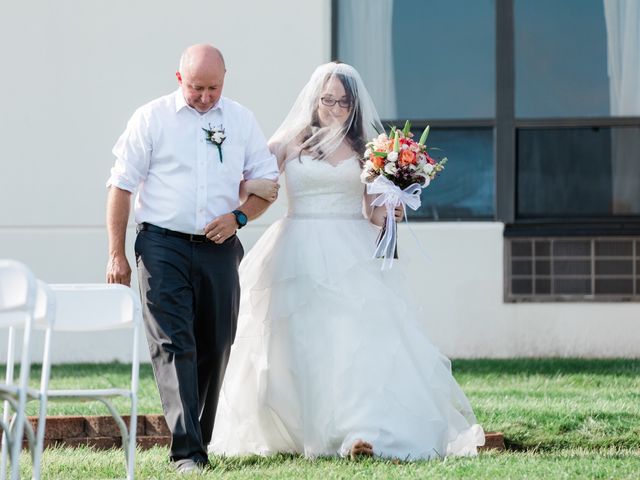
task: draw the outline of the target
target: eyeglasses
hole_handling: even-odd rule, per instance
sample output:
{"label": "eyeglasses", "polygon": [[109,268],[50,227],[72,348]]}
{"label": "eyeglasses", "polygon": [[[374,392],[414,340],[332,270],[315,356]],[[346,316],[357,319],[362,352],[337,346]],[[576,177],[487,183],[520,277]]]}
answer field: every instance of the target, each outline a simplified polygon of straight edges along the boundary
{"label": "eyeglasses", "polygon": [[347,99],[336,100],[332,98],[325,97],[321,97],[321,103],[326,106],[331,107],[335,106],[337,103],[342,108],[350,108],[352,104],[351,100]]}

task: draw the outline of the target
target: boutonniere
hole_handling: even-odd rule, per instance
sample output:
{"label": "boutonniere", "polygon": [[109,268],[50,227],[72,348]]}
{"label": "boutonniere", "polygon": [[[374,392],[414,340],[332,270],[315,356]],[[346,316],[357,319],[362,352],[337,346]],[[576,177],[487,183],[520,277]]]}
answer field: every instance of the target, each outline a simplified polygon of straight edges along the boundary
{"label": "boutonniere", "polygon": [[207,142],[216,146],[218,150],[220,162],[222,163],[222,153],[221,146],[226,138],[225,131],[222,126],[218,127],[211,127],[211,124],[209,124],[209,129],[203,128],[202,129],[205,133],[205,138]]}

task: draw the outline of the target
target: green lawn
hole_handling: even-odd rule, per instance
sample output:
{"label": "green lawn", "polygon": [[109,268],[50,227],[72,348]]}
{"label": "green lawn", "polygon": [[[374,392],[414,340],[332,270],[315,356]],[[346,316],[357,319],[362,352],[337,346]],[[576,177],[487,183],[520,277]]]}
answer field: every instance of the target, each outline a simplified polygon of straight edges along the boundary
{"label": "green lawn", "polygon": [[[110,364],[73,364],[54,366],[50,376],[50,388],[55,389],[92,388],[108,388],[121,387],[130,388],[131,366],[118,363]],[[138,413],[142,414],[162,412],[158,393],[150,364],[141,364],[138,393]],[[49,415],[110,415],[105,406],[98,402],[81,403],[77,402],[50,402],[48,409]],[[32,385],[36,388],[39,384],[40,366],[35,364],[32,368]],[[119,411],[126,412],[130,408],[127,400],[118,398],[113,401]],[[38,407],[34,404],[28,406],[28,415],[35,415]]]}
{"label": "green lawn", "polygon": [[[565,359],[537,360],[514,359],[510,360],[458,360],[453,362],[454,374],[470,399],[480,422],[486,431],[503,431],[508,448],[507,452],[483,452],[476,458],[451,458],[444,461],[401,463],[373,460],[354,462],[337,459],[310,461],[295,456],[251,457],[228,459],[212,458],[213,469],[200,478],[414,478],[542,478],[546,479],[585,478],[640,478],[640,360],[587,360]],[[46,450],[42,474],[46,478],[117,478],[124,476],[123,455],[119,450],[95,452],[89,449],[65,449]],[[85,380],[95,387],[127,384],[129,366],[116,364],[103,365],[73,365],[54,368],[51,383],[53,388],[73,387]],[[174,478],[165,449],[157,448],[137,454],[137,478]],[[145,365],[141,368],[140,413],[159,413],[159,402],[150,367]],[[77,406],[51,405],[51,414],[106,414],[100,405],[82,404]],[[28,477],[28,466],[23,473]]]}

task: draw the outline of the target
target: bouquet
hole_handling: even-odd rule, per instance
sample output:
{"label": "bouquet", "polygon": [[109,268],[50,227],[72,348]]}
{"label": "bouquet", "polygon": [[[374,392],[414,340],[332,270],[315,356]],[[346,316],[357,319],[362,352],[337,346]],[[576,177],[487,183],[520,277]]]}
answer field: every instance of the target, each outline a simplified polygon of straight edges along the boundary
{"label": "bouquet", "polygon": [[383,133],[366,144],[365,161],[361,179],[367,186],[367,193],[378,194],[371,206],[385,206],[387,213],[380,240],[374,253],[374,258],[384,258],[382,270],[391,269],[397,242],[397,228],[394,217],[395,206],[401,205],[406,219],[406,206],[416,210],[421,206],[420,194],[443,169],[447,161],[446,157],[437,162],[430,156],[426,144],[429,132],[429,126],[426,127],[418,142],[414,142],[410,122],[407,120],[402,131],[392,126],[389,135]]}

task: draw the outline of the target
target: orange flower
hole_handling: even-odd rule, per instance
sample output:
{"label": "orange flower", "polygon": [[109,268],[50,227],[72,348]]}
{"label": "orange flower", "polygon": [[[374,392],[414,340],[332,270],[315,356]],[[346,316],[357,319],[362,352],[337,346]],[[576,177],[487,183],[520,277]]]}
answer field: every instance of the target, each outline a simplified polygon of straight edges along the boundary
{"label": "orange flower", "polygon": [[373,164],[376,169],[379,169],[384,167],[385,161],[383,157],[377,156],[372,154],[370,157],[370,160]]}
{"label": "orange flower", "polygon": [[416,153],[408,149],[407,149],[400,151],[400,154],[398,162],[401,166],[404,166],[417,163]]}

